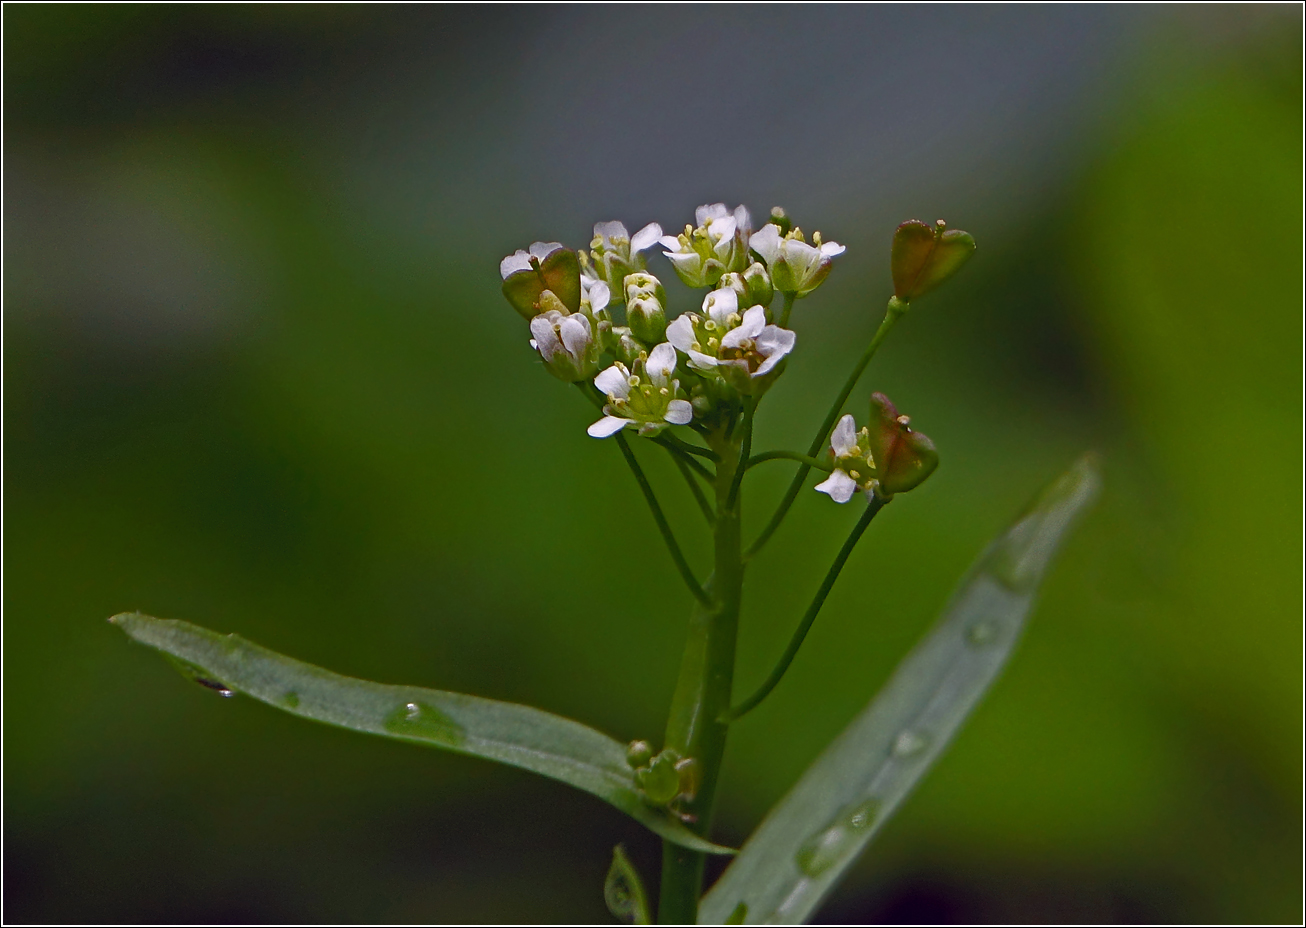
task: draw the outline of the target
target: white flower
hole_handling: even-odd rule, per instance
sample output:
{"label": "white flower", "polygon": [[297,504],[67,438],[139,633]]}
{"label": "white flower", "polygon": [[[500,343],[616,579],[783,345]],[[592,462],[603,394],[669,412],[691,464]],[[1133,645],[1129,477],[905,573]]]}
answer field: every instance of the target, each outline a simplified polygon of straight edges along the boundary
{"label": "white flower", "polygon": [[847,503],[857,491],[873,492],[875,468],[874,460],[869,450],[869,433],[865,427],[858,433],[853,415],[845,415],[839,421],[831,435],[830,446],[836,466],[827,479],[813,488],[819,492],[827,493],[836,503]]}
{"label": "white flower", "polygon": [[534,317],[529,324],[532,336],[530,343],[540,354],[551,373],[567,382],[577,382],[590,378],[598,367],[599,343],[595,338],[590,319],[581,312],[565,314],[555,310],[550,310]]}
{"label": "white flower", "polygon": [[535,258],[541,264],[555,251],[565,248],[562,244],[557,242],[535,242],[526,250],[519,249],[512,254],[502,259],[500,267],[501,277],[504,281],[516,271],[531,270],[532,266],[531,258]]}
{"label": "white flower", "polygon": [[674,375],[677,359],[676,351],[670,344],[664,342],[653,349],[645,360],[637,360],[631,370],[619,362],[599,373],[593,382],[610,400],[604,408],[605,416],[588,427],[587,433],[594,438],[606,438],[629,425],[639,425],[639,435],[655,435],[669,425],[686,425],[692,420],[692,407],[685,398]]}
{"label": "white flower", "polygon": [[792,293],[799,297],[806,296],[821,284],[832,268],[832,259],[846,251],[845,247],[834,242],[822,242],[819,232],[813,235],[813,244],[808,244],[797,229],[782,237],[778,227],[771,222],[749,238],[749,248],[760,256],[766,265],[774,288],[783,293]]}
{"label": "white flower", "polygon": [[583,275],[607,283],[618,301],[624,302],[623,280],[627,275],[643,271],[646,266],[646,260],[642,254],[658,242],[662,236],[662,229],[658,223],[650,223],[631,236],[624,224],[618,221],[595,223],[590,254],[583,263]]}
{"label": "white flower", "polygon": [[699,206],[696,210],[696,227],[686,226],[682,235],[661,237],[661,244],[668,249],[665,254],[682,280],[690,287],[714,286],[724,273],[744,270],[747,265],[747,242],[751,233],[751,217],[746,207],[741,205],[731,212],[721,203]]}
{"label": "white flower", "polygon": [[669,342],[689,357],[689,367],[701,372],[718,374],[740,392],[749,395],[761,395],[779,373],[777,366],[793,349],[797,337],[792,331],[767,324],[763,306],[753,306],[740,316],[737,305],[737,294],[732,290],[714,290],[705,297],[703,308],[706,317],[691,313],[680,316],[666,329]]}

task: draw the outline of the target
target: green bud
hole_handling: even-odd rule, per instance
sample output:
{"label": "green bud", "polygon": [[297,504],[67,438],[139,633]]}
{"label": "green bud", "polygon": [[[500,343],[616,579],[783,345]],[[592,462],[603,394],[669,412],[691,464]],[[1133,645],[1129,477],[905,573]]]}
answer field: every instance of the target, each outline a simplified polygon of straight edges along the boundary
{"label": "green bud", "polygon": [[754,305],[770,306],[774,296],[774,290],[770,277],[765,268],[760,262],[753,262],[744,272],[742,276],[748,292],[747,300],[740,303],[740,307],[750,307]]}
{"label": "green bud", "polygon": [[648,766],[638,771],[636,775],[636,781],[649,800],[656,805],[664,805],[670,803],[680,793],[680,776],[675,766],[680,756],[672,751],[666,750],[652,759]]}
{"label": "green bud", "polygon": [[931,475],[938,466],[939,458],[933,442],[925,435],[911,429],[909,417],[899,414],[892,402],[883,393],[874,393],[871,398],[870,421],[868,428],[869,450],[874,462],[879,495],[886,498],[915,488]]}
{"label": "green bud", "polygon": [[626,301],[642,298],[652,297],[665,307],[667,300],[665,289],[657,277],[646,272],[638,272],[625,276],[623,283],[623,289]]}
{"label": "green bud", "polygon": [[601,330],[604,339],[603,346],[615,359],[627,367],[631,367],[642,357],[647,357],[647,349],[642,343],[635,339],[629,326],[612,326],[605,330]]}
{"label": "green bud", "polygon": [[770,212],[769,222],[779,227],[781,236],[785,235],[792,229],[792,223],[786,212],[783,208],[777,206],[772,208]]}
{"label": "green bud", "polygon": [[667,322],[662,305],[653,296],[631,300],[627,305],[627,321],[630,329],[635,338],[648,345],[657,345],[663,343]]}
{"label": "green bud", "polygon": [[633,769],[637,769],[646,766],[653,757],[653,751],[651,745],[645,740],[634,740],[628,745],[626,753],[627,764]]}
{"label": "green bud", "polygon": [[908,302],[934,289],[955,273],[972,255],[976,246],[973,237],[964,231],[947,228],[944,220],[938,220],[933,227],[918,220],[910,220],[898,226],[894,235],[891,252],[891,268],[896,298],[904,302]]}

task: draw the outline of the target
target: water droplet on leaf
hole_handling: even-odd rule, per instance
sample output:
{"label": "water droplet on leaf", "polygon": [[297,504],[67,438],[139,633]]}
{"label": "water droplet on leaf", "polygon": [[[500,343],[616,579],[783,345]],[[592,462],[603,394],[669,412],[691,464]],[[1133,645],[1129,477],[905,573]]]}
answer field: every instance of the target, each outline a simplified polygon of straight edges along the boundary
{"label": "water droplet on leaf", "polygon": [[893,753],[900,757],[909,757],[920,753],[929,745],[929,738],[922,733],[907,729],[900,733],[894,743]]}
{"label": "water droplet on leaf", "polygon": [[426,704],[415,702],[409,702],[398,707],[387,716],[384,722],[385,729],[394,734],[406,737],[434,741],[449,745],[458,745],[464,740],[465,730],[445,713]]}
{"label": "water droplet on leaf", "polygon": [[879,800],[871,798],[841,811],[830,825],[810,837],[799,849],[796,855],[797,866],[807,876],[816,878],[843,860],[859,843],[862,836],[875,820],[880,804]]}
{"label": "water droplet on leaf", "polygon": [[997,639],[998,628],[995,622],[981,620],[968,627],[965,633],[966,642],[972,646],[981,647],[991,644]]}

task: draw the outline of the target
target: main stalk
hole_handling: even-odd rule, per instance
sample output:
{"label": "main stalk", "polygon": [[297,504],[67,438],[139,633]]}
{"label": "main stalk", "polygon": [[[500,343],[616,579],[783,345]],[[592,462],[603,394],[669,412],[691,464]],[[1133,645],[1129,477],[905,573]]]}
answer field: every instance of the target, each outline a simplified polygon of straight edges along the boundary
{"label": "main stalk", "polygon": [[[698,761],[703,776],[695,799],[685,804],[684,811],[694,817],[689,827],[705,836],[709,831],[728,725],[717,720],[730,706],[743,575],[740,533],[741,491],[731,494],[743,436],[737,428],[729,438],[724,429],[708,436],[709,445],[719,457],[714,487],[717,510],[714,532],[714,573],[707,586],[713,601],[711,607],[696,603],[690,618],[688,639],[666,729],[664,745]],[[658,922],[665,924],[692,924],[696,922],[698,901],[702,893],[704,855],[664,841],[662,874]]]}

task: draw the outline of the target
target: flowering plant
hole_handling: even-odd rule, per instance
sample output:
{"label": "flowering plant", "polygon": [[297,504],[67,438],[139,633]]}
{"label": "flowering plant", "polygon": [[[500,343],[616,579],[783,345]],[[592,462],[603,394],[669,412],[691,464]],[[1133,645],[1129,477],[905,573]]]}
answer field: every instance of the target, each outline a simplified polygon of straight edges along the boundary
{"label": "flowering plant", "polygon": [[[883,393],[873,393],[865,420],[843,410],[871,360],[912,303],[950,278],[970,257],[976,244],[966,232],[912,220],[897,227],[889,253],[894,289],[882,321],[804,451],[753,449],[754,421],[799,343],[794,304],[818,291],[846,249],[814,232],[809,241],[779,208],[757,229],[746,207],[702,206],[681,235],[665,236],[655,222],[630,235],[622,222],[598,223],[588,251],[540,241],[501,260],[502,293],[526,323],[525,340],[551,375],[574,386],[598,413],[587,434],[616,444],[645,499],[677,573],[695,601],[679,676],[663,736],[621,743],[587,726],[525,706],[438,690],[388,685],[344,677],[188,623],[130,613],[111,619],[135,639],[162,651],[190,678],[226,696],[243,693],[294,714],[335,725],[512,764],[586,790],[634,817],[663,839],[663,862],[656,916],[663,923],[801,922],[809,916],[946,744],[1010,654],[1054,549],[1097,485],[1093,465],[1085,458],[1057,481],[980,557],[937,625],[870,704],[813,764],[738,852],[710,841],[718,778],[730,728],[776,689],[872,518],[899,495],[919,487],[939,465],[937,449]],[[826,477],[813,488],[841,505],[860,497],[863,507],[773,670],[745,699],[734,698],[735,647],[748,564],[776,533],[814,469]],[[694,497],[714,542],[712,570],[705,575],[687,560],[638,457],[648,452],[669,454]],[[791,482],[760,532],[745,546],[741,514],[747,473],[771,461],[798,463]],[[620,918],[646,924],[655,914],[642,880],[618,846],[604,888],[609,907]],[[689,288],[706,291],[678,315],[661,280],[648,270],[648,252],[659,243],[676,276]],[[702,893],[706,854],[738,855],[709,892]]]}

